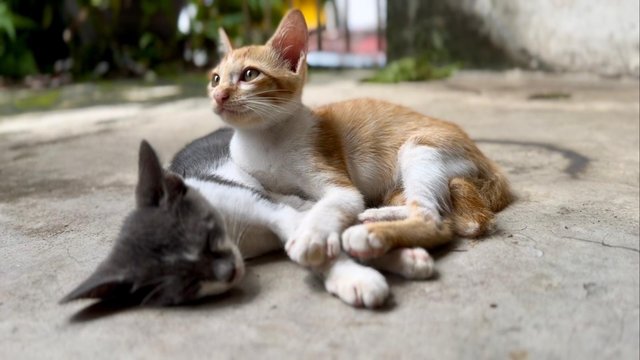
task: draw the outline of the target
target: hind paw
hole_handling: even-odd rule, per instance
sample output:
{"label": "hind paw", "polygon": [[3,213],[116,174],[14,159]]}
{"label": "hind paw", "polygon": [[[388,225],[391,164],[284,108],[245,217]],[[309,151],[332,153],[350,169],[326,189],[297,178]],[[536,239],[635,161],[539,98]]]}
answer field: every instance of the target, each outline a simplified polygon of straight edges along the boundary
{"label": "hind paw", "polygon": [[359,224],[351,227],[345,230],[342,235],[342,244],[343,250],[352,256],[362,260],[374,258],[381,256],[389,250],[389,245],[379,235],[372,233],[366,224]]}
{"label": "hind paw", "polygon": [[325,287],[328,292],[339,298],[346,303],[355,307],[359,307],[374,308],[383,305],[389,295],[389,287],[384,276],[374,269],[370,268],[354,263],[341,264],[325,279]]}
{"label": "hind paw", "polygon": [[398,254],[398,274],[408,279],[426,279],[432,276],[434,272],[434,260],[424,248],[403,248],[397,250]]}
{"label": "hind paw", "polygon": [[374,267],[383,270],[396,274],[408,279],[419,280],[430,278],[434,273],[434,260],[425,249],[418,247],[413,248],[399,248],[393,250],[379,258],[371,260],[369,264]]}

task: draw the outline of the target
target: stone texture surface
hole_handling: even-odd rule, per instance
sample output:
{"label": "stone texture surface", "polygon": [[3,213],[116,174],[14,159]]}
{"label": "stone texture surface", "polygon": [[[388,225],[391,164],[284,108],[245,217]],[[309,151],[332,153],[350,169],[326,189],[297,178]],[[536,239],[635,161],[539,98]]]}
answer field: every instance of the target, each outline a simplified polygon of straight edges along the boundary
{"label": "stone texture surface", "polygon": [[640,12],[640,3],[635,0],[618,0],[607,2],[596,2],[588,0],[547,0],[541,1],[513,0],[453,0],[451,5],[480,19],[483,31],[515,58],[528,62],[533,67],[541,66],[560,71],[579,71],[607,75],[623,75],[639,77],[640,73],[640,20],[637,14]]}
{"label": "stone texture surface", "polygon": [[355,310],[326,294],[316,279],[278,253],[251,262],[246,281],[230,294],[194,307],[123,309],[100,308],[83,301],[61,307],[57,301],[88,274],[108,252],[124,215],[133,204],[137,149],[140,139],[147,138],[167,159],[186,142],[221,125],[205,99],[189,99],[158,105],[129,104],[19,115],[0,119],[0,359],[222,358],[489,359],[637,359],[639,355],[639,82],[513,72],[507,73],[464,72],[446,81],[388,86],[357,83],[346,75],[314,74],[305,92],[305,102],[314,105],[351,97],[374,96],[405,104],[425,113],[460,123],[490,156],[505,168],[520,199],[498,216],[498,232],[480,241],[461,240],[437,253],[437,280],[410,283],[390,276],[394,299],[381,311]]}

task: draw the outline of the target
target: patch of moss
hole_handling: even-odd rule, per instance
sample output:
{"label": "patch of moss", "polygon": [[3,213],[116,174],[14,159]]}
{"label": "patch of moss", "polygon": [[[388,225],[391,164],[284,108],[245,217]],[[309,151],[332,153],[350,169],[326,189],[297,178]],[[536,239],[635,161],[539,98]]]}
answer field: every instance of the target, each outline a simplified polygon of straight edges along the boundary
{"label": "patch of moss", "polygon": [[[140,79],[114,80],[104,80],[70,84],[57,89],[36,90],[24,89],[16,89],[12,91],[0,92],[0,115],[10,115],[25,112],[78,108],[99,105],[118,104],[134,102],[149,104],[153,104],[191,97],[206,97],[206,90],[207,80],[206,75],[200,72],[194,72],[163,78],[159,78],[150,83]],[[148,92],[149,96],[138,99],[132,99],[128,95],[139,90],[142,93]],[[176,89],[167,93],[160,88],[167,85],[171,86]]]}
{"label": "patch of moss", "polygon": [[562,92],[548,92],[544,93],[535,93],[528,96],[529,101],[530,100],[562,100],[571,98],[571,94]]}
{"label": "patch of moss", "polygon": [[425,81],[442,79],[448,77],[459,68],[459,64],[455,63],[451,63],[442,65],[437,65],[433,63],[426,57],[405,57],[390,63],[371,77],[364,80],[369,82],[388,83],[394,83],[406,81]]}
{"label": "patch of moss", "polygon": [[49,90],[44,90],[34,93],[22,98],[14,99],[14,107],[20,111],[35,110],[39,110],[44,109],[51,108],[59,102],[61,97],[61,91],[58,89],[53,89]]}

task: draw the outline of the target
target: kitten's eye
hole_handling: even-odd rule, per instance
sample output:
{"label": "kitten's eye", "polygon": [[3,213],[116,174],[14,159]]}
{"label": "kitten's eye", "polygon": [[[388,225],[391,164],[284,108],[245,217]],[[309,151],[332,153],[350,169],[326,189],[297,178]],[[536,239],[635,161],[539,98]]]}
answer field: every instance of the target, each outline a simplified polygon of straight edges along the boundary
{"label": "kitten's eye", "polygon": [[247,82],[251,81],[258,77],[260,74],[260,72],[259,71],[255,69],[249,68],[244,71],[241,80]]}
{"label": "kitten's eye", "polygon": [[214,87],[218,85],[220,81],[220,76],[217,74],[213,74],[212,78],[211,79],[211,85]]}

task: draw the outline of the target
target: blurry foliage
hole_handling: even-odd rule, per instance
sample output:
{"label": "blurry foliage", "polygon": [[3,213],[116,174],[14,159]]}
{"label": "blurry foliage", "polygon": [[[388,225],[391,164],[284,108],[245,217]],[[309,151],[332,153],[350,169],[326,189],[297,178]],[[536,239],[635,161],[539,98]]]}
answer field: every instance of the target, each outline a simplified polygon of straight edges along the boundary
{"label": "blurry foliage", "polygon": [[394,83],[406,81],[421,81],[436,80],[446,78],[450,76],[457,70],[463,66],[462,62],[454,60],[455,58],[451,55],[442,38],[441,39],[436,31],[431,34],[431,48],[428,50],[423,50],[421,54],[416,56],[407,56],[392,61],[365,81],[384,83]]}
{"label": "blurry foliage", "polygon": [[28,32],[37,27],[36,22],[27,17],[16,14],[12,9],[12,5],[16,5],[19,0],[0,0],[0,74],[10,74],[14,76],[21,77],[37,71],[37,66],[35,62],[34,55],[30,50],[27,40]]}
{"label": "blurry foliage", "polygon": [[[113,76],[152,76],[156,73],[174,73],[188,68],[209,66],[217,61],[217,28],[223,26],[236,44],[261,42],[272,32],[287,8],[288,1],[283,0],[42,0],[0,0],[0,76],[17,80],[29,75],[42,74],[56,76],[62,73],[72,73],[77,78],[101,78]],[[188,28],[183,32],[178,29],[178,16],[183,16]]]}
{"label": "blurry foliage", "polygon": [[441,65],[448,63],[455,63],[466,68],[492,68],[497,69],[509,67],[511,63],[507,54],[493,43],[490,38],[477,30],[483,27],[478,19],[458,10],[450,0],[395,0],[387,2],[387,23],[386,32],[388,41],[387,52],[387,58],[390,62],[408,57],[425,57],[431,62]]}
{"label": "blurry foliage", "polygon": [[188,72],[164,77],[152,83],[147,82],[143,79],[135,79],[100,80],[89,82],[80,82],[57,88],[38,89],[14,88],[9,91],[0,91],[0,119],[5,115],[10,115],[28,111],[43,111],[55,109],[68,109],[100,105],[133,103],[156,104],[184,98],[202,96],[204,92],[203,82],[205,82],[205,76],[200,72]]}
{"label": "blurry foliage", "polygon": [[445,0],[422,1],[418,0],[396,0],[387,2],[388,7],[386,32],[388,41],[387,53],[388,65],[365,81],[388,83],[411,81],[438,80],[450,76],[457,70],[464,67],[501,68],[509,65],[508,57],[486,37],[475,30],[481,26],[476,24],[477,20],[452,8],[449,1]]}
{"label": "blurry foliage", "polygon": [[453,72],[459,68],[459,64],[453,63],[438,65],[431,61],[428,56],[423,56],[419,57],[407,57],[393,61],[386,66],[371,77],[365,80],[369,82],[390,83],[394,83],[406,81],[422,81],[442,79],[450,76]]}

